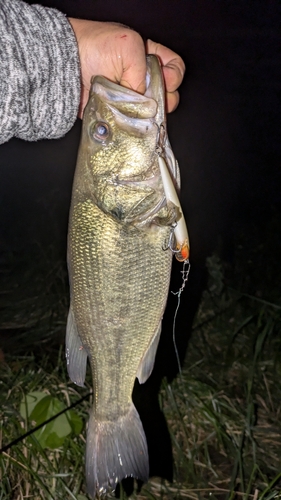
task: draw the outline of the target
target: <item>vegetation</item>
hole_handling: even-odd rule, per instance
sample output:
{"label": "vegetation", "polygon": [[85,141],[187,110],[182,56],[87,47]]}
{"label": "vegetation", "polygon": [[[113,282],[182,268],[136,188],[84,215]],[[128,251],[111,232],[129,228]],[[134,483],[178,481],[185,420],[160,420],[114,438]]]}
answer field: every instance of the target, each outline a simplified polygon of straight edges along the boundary
{"label": "vegetation", "polygon": [[[238,234],[235,255],[231,264],[222,262],[216,254],[207,260],[209,281],[196,316],[185,362],[179,376],[170,385],[164,379],[159,397],[169,428],[173,446],[174,464],[174,483],[153,477],[140,491],[132,494],[131,499],[240,499],[267,500],[281,498],[281,335],[280,267],[278,261],[280,254],[280,218],[275,217],[262,233],[256,228],[247,229],[247,234]],[[2,313],[0,326],[2,342],[0,372],[0,445],[5,449],[0,456],[0,500],[86,499],[84,471],[85,427],[92,396],[89,379],[85,389],[76,388],[68,379],[62,347],[67,309],[68,296],[65,266],[59,260],[53,248],[43,255],[45,265],[41,273],[42,251],[38,249],[36,269],[23,266],[24,255],[9,255],[9,265],[18,281],[12,281],[8,273],[3,275],[5,283],[1,303]],[[79,404],[64,414],[64,420],[56,419],[30,435],[6,448],[11,443],[26,432],[79,400]],[[124,499],[126,494],[121,487],[119,494]],[[46,266],[50,272],[46,278]],[[9,331],[14,335],[11,342]]]}

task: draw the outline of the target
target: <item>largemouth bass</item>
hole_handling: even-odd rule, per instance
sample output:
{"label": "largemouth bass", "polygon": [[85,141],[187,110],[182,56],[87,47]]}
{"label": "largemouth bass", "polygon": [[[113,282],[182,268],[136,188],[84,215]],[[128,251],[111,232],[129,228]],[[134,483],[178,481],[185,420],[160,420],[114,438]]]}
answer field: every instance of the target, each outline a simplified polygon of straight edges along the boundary
{"label": "largemouth bass", "polygon": [[113,83],[100,76],[93,78],[89,100],[84,113],[82,135],[74,181],[69,224],[68,247],[68,262],[71,298],[67,324],[66,354],[69,377],[79,386],[83,387],[88,357],[92,371],[94,402],[88,423],[86,453],[86,477],[89,495],[100,497],[113,490],[122,478],[130,476],[146,481],[149,475],[147,444],[141,421],[132,401],[132,392],[136,376],[143,384],[151,374],[161,331],[161,324],[168,293],[173,251],[181,261],[187,259],[188,245],[186,228],[174,185],[179,185],[179,170],[166,133],[164,90],[161,68],[156,56],[147,56],[147,92],[142,95]]}

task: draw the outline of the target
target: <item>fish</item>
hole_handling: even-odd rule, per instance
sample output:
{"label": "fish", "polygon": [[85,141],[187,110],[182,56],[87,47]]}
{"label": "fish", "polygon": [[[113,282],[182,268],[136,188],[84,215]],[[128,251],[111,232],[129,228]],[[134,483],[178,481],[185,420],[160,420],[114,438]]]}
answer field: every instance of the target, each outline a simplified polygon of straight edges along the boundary
{"label": "fish", "polygon": [[70,288],[70,306],[67,320],[66,339],[66,355],[68,374],[74,383],[83,388],[88,360],[91,368],[93,385],[93,405],[89,417],[86,446],[86,479],[89,496],[101,498],[114,491],[118,482],[127,477],[134,477],[146,483],[149,476],[149,464],[146,438],[140,418],[131,398],[136,376],[141,384],[148,379],[153,369],[169,287],[173,253],[181,261],[187,261],[189,250],[188,235],[177,192],[180,184],[179,168],[167,136],[165,105],[165,90],[160,62],[156,56],[150,54],[147,58],[146,91],[143,95],[112,82],[102,76],[92,78],[89,100],[84,112],[82,132],[73,184],[69,221],[67,258]]}

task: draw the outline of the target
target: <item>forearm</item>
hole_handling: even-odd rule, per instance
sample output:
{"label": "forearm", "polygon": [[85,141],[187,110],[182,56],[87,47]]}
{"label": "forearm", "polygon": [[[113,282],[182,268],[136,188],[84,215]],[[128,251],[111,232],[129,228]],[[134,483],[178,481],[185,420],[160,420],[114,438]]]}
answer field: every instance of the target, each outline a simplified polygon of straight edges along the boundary
{"label": "forearm", "polygon": [[29,6],[20,0],[1,0],[0,7],[0,58],[1,62],[0,81],[0,143],[7,141],[13,136],[32,141],[47,138],[53,139],[63,136],[72,126],[77,116],[81,92],[79,58],[76,39],[67,18],[57,10],[45,8],[38,5]]}

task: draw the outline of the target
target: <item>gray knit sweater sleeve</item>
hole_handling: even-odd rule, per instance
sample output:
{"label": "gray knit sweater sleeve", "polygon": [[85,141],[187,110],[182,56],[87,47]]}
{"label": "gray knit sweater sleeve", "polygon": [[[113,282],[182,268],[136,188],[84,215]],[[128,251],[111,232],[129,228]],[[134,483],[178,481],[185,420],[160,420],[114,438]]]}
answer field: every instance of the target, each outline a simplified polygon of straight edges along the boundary
{"label": "gray knit sweater sleeve", "polygon": [[27,140],[32,141],[44,138],[57,138],[62,136],[72,127],[77,116],[80,97],[80,71],[78,49],[74,33],[66,17],[55,9],[47,8],[37,5],[30,6],[20,0],[0,0],[0,143],[7,141],[13,136]]}

